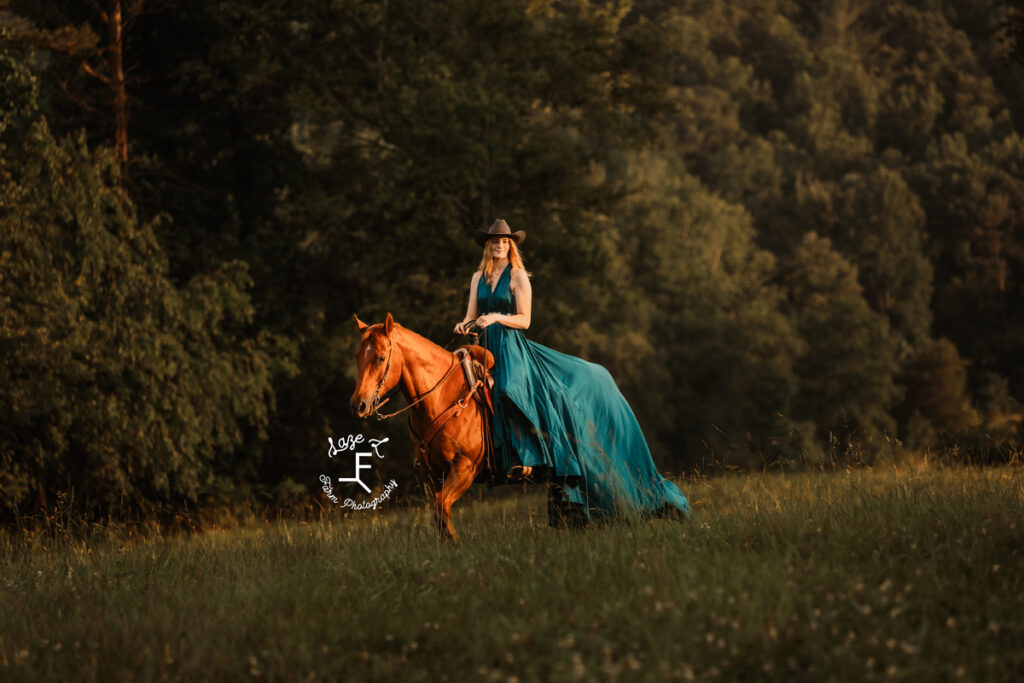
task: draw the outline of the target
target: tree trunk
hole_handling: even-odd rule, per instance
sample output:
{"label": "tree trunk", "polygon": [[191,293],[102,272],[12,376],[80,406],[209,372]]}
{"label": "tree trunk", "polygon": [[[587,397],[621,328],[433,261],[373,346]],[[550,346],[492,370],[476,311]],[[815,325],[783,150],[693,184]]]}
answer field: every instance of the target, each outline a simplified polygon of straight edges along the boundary
{"label": "tree trunk", "polygon": [[115,150],[121,170],[121,181],[123,185],[127,175],[128,155],[128,134],[129,104],[126,87],[123,59],[124,52],[122,0],[112,0],[111,11],[106,14],[110,39],[110,51],[109,62],[111,79],[109,85],[111,89],[115,123]]}

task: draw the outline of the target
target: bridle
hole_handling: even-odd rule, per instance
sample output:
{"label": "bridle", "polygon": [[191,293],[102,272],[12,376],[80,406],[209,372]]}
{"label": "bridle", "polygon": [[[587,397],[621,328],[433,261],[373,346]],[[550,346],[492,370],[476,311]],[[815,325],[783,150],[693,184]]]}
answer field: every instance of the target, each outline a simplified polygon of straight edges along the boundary
{"label": "bridle", "polygon": [[382,419],[378,410],[379,407],[385,404],[398,386],[398,382],[392,389],[387,392],[388,395],[381,401],[380,391],[388,377],[391,365],[393,349],[393,341],[388,334],[389,349],[384,372],[378,381],[373,395],[372,406],[373,411],[377,416],[378,420]]}
{"label": "bridle", "polygon": [[398,388],[398,382],[392,389],[388,390],[387,395],[381,399],[380,391],[387,379],[390,369],[393,350],[393,341],[388,334],[389,350],[384,372],[378,382],[373,396],[372,409],[378,421],[382,421],[396,416],[412,408],[441,386],[458,366],[453,355],[450,367],[437,383],[430,389],[400,410],[387,414],[380,414],[379,409],[389,401]]}

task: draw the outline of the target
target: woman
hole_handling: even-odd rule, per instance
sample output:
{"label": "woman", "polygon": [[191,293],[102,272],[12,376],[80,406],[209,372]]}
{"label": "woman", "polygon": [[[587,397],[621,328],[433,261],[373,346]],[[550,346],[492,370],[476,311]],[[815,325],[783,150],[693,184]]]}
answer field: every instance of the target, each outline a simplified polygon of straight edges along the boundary
{"label": "woman", "polygon": [[480,342],[494,354],[494,448],[498,465],[509,479],[549,480],[564,486],[566,500],[581,507],[589,519],[627,515],[673,513],[689,514],[689,503],[677,486],[658,474],[635,416],[605,367],[562,353],[528,340],[523,333],[531,323],[532,289],[518,247],[525,239],[525,231],[512,232],[506,221],[498,219],[487,232],[478,231],[477,240],[484,245],[483,259],[471,282],[466,318],[455,326],[455,333],[465,334],[473,323],[484,330]]}

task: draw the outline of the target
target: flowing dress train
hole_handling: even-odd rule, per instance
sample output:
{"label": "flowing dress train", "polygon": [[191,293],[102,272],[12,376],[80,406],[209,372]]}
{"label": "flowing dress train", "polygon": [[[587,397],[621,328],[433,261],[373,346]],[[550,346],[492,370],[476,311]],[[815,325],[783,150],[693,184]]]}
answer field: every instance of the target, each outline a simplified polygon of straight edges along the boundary
{"label": "flowing dress train", "polygon": [[[682,491],[658,472],[636,417],[609,372],[602,366],[557,351],[527,339],[523,331],[496,323],[489,325],[481,336],[481,344],[494,354],[494,420],[493,437],[499,477],[516,463],[541,468],[548,478],[563,485],[566,499],[584,511],[589,519],[599,519],[647,514],[678,513],[689,516],[690,506]],[[516,313],[515,299],[511,291],[511,264],[501,274],[492,292],[484,276],[479,277],[477,296],[480,313]]]}

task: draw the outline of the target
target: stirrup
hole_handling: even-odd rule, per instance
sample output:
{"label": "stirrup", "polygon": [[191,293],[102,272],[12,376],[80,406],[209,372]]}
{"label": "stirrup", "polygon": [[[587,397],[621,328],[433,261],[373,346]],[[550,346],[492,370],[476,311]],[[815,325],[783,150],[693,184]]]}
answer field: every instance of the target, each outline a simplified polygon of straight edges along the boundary
{"label": "stirrup", "polygon": [[532,481],[532,477],[534,468],[531,466],[515,465],[509,469],[506,475],[507,479],[514,481]]}

